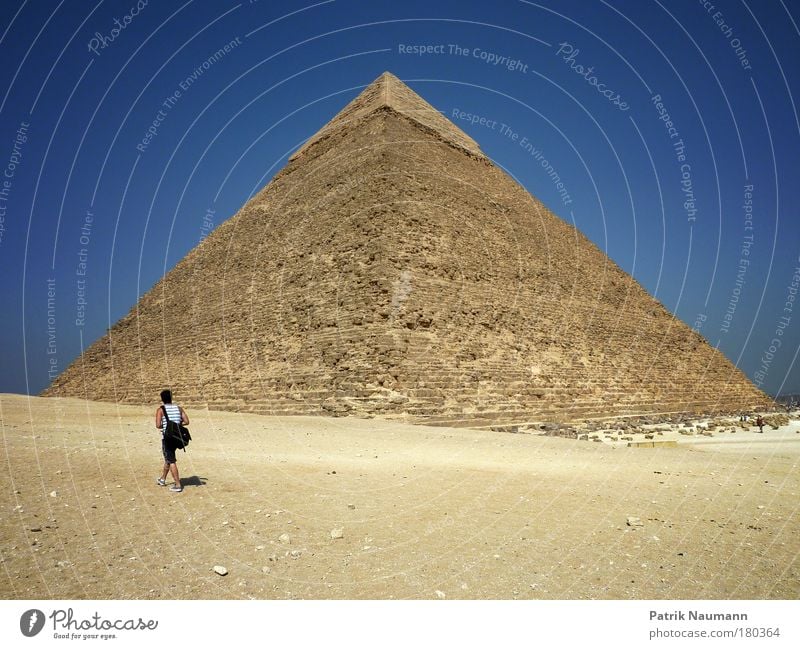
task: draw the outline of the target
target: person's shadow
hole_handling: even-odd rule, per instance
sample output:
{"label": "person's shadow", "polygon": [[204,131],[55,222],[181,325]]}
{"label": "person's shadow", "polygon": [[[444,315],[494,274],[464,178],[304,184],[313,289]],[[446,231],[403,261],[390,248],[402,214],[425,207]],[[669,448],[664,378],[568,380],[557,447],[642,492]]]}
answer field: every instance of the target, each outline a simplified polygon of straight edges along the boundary
{"label": "person's shadow", "polygon": [[190,486],[204,486],[207,482],[206,478],[194,475],[189,477],[181,477],[181,484],[183,487]]}

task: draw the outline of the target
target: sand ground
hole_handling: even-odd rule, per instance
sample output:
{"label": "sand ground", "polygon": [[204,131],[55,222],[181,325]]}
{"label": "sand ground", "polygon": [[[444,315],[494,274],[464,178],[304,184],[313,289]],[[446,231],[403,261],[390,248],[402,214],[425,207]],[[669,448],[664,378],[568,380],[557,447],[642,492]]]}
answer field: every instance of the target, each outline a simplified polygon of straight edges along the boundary
{"label": "sand ground", "polygon": [[[178,495],[154,484],[161,465],[159,435],[151,422],[156,409],[0,394],[4,467],[0,474],[0,596],[7,599],[359,598],[724,599],[796,599],[800,594],[800,426],[797,421],[776,431],[698,438],[679,437],[675,448],[638,448],[533,435],[417,426],[374,419],[283,418],[190,410],[194,441],[178,461],[186,489]],[[229,570],[225,577],[212,572],[216,564]],[[639,518],[642,526],[629,526],[627,517]]]}

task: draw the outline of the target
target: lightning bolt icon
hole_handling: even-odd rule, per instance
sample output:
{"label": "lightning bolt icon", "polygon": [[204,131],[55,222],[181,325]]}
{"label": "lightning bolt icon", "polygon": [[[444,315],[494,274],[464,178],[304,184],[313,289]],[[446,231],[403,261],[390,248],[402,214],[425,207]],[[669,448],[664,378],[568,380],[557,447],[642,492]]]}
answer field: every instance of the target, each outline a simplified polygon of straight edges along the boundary
{"label": "lightning bolt icon", "polygon": [[38,617],[36,611],[32,612],[29,621],[29,631],[33,631],[32,630],[37,621]]}

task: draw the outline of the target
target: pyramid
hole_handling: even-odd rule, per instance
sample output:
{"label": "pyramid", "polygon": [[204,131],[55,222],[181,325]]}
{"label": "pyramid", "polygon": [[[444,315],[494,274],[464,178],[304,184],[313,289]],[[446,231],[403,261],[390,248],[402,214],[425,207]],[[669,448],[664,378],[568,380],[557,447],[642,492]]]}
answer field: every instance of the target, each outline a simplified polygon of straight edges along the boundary
{"label": "pyramid", "polygon": [[548,210],[487,158],[478,144],[394,76],[385,72],[299,149],[272,181],[177,264],[119,321],[53,382],[43,394],[130,403],[153,403],[162,388],[170,386],[181,404],[280,415],[377,415],[457,425],[576,419],[589,416],[687,412],[720,413],[767,406],[771,403],[726,357],[674,316],[582,234]]}

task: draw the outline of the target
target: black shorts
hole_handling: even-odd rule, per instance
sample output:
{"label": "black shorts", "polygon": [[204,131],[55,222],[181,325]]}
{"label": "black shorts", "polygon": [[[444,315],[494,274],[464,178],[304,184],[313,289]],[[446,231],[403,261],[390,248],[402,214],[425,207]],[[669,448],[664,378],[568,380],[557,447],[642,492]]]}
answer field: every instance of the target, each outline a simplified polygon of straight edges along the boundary
{"label": "black shorts", "polygon": [[176,448],[172,443],[168,443],[166,439],[162,438],[162,451],[165,462],[169,464],[176,463]]}

